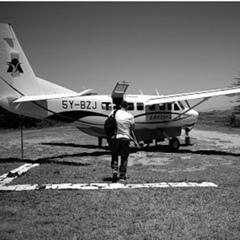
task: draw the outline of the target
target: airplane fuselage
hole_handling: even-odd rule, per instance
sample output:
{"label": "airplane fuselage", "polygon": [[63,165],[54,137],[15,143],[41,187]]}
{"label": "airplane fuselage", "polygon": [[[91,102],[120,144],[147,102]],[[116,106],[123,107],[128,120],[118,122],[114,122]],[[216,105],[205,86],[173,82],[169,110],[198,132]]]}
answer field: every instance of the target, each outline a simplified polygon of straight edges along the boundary
{"label": "airplane fuselage", "polygon": [[[106,137],[104,130],[104,123],[106,119],[115,108],[111,96],[105,95],[89,95],[91,96],[74,97],[37,101],[24,103],[15,103],[8,101],[9,106],[4,106],[13,110],[13,112],[31,117],[42,119],[50,119],[67,123],[77,127],[82,131],[90,135],[97,137]],[[197,122],[198,114],[195,110],[189,110],[183,106],[181,102],[167,103],[163,104],[147,105],[148,100],[154,96],[146,95],[125,95],[124,98],[129,104],[128,112],[134,116],[135,124],[135,129],[134,131],[138,141],[146,141],[154,139],[161,139],[179,136],[181,133],[182,128],[186,128],[192,126]]]}

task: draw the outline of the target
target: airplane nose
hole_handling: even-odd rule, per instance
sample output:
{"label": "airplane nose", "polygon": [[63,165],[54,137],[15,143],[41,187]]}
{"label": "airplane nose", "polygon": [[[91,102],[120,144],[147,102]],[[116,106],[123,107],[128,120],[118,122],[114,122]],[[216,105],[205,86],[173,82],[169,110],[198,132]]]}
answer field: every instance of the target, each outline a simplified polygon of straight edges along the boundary
{"label": "airplane nose", "polygon": [[199,114],[196,110],[192,109],[190,112],[190,114],[191,114],[193,119],[194,119],[195,122],[197,122],[199,115]]}
{"label": "airplane nose", "polygon": [[195,110],[191,110],[193,111],[193,116],[194,114],[196,118],[197,117],[199,116],[199,113]]}

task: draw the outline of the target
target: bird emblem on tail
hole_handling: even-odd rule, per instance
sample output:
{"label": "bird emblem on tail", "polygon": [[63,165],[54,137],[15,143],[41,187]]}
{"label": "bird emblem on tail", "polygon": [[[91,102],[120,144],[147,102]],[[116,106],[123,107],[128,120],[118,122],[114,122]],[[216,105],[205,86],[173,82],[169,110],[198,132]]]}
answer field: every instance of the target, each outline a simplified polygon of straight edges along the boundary
{"label": "bird emblem on tail", "polygon": [[7,72],[11,73],[12,77],[16,77],[20,75],[20,73],[23,73],[22,66],[21,68],[21,63],[17,60],[19,59],[15,59],[15,58],[10,61],[12,62],[7,62],[7,63],[9,67],[7,71]]}

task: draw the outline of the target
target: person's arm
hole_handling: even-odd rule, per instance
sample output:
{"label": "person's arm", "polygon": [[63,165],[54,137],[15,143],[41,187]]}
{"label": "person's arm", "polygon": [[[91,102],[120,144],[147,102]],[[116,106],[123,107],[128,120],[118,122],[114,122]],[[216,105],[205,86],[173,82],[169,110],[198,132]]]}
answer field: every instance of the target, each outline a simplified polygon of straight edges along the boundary
{"label": "person's arm", "polygon": [[132,132],[135,128],[135,123],[134,123],[130,125],[130,132]]}
{"label": "person's arm", "polygon": [[134,117],[132,123],[130,126],[130,135],[135,145],[135,146],[140,147],[137,140],[135,135],[133,131],[135,127]]}
{"label": "person's arm", "polygon": [[130,132],[132,132],[135,128],[135,123],[133,115],[131,120],[130,127]]}

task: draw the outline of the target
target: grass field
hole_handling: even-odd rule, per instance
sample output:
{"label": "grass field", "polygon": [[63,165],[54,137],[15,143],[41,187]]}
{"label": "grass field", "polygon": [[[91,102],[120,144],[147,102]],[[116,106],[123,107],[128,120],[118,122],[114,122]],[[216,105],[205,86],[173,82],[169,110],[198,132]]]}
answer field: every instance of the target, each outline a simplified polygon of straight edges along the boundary
{"label": "grass field", "polygon": [[[192,132],[192,146],[181,146],[179,153],[169,153],[164,146],[157,148],[153,146],[143,151],[138,151],[133,148],[129,158],[128,183],[189,182],[212,182],[217,184],[219,188],[174,188],[99,190],[47,190],[12,192],[0,192],[0,239],[58,239],[62,240],[91,239],[201,239],[239,239],[240,233],[240,164],[239,160],[240,152],[238,142],[239,134],[237,130],[225,128],[215,131],[211,126],[211,131],[199,125],[196,130]],[[110,155],[109,151],[104,148],[96,148],[97,140],[84,134],[71,127],[60,127],[40,130],[25,130],[24,135],[24,161],[21,160],[20,135],[19,131],[9,131],[1,133],[0,148],[1,152],[0,161],[0,175],[24,164],[25,161],[30,162],[38,161],[41,165],[30,170],[24,175],[14,180],[11,184],[81,183],[92,183],[111,182]]]}

